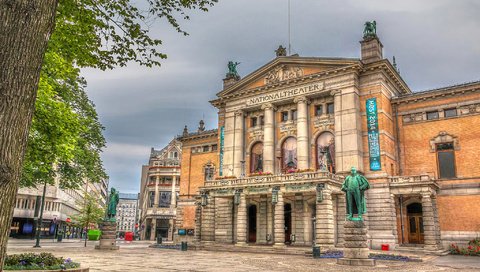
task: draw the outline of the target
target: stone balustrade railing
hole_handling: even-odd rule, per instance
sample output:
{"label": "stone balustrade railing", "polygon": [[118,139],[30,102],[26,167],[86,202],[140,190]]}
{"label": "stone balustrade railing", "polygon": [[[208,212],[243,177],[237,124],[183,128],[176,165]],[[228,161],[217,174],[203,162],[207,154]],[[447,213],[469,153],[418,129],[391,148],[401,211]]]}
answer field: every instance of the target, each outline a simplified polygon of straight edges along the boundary
{"label": "stone balustrade railing", "polygon": [[329,172],[320,171],[318,172],[307,172],[286,174],[272,175],[267,175],[247,177],[243,178],[221,179],[214,180],[210,181],[206,181],[204,187],[228,186],[245,185],[251,184],[272,183],[280,183],[284,182],[300,180],[304,181],[309,180],[314,180],[327,179],[342,182],[344,178],[343,176],[333,174]]}
{"label": "stone balustrade railing", "polygon": [[391,177],[390,176],[389,181],[392,185],[395,184],[405,184],[423,182],[432,182],[436,180],[432,177],[426,174],[421,174],[423,175],[405,176],[397,176]]}

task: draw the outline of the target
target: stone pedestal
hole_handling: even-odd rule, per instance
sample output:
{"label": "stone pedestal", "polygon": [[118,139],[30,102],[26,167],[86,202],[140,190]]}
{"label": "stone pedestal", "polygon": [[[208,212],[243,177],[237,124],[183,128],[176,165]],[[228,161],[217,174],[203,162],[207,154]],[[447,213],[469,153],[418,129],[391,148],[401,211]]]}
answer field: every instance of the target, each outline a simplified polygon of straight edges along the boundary
{"label": "stone pedestal", "polygon": [[107,221],[103,221],[105,222],[101,223],[100,228],[102,232],[99,245],[95,245],[95,249],[106,250],[118,250],[119,248],[120,247],[116,245],[116,222]]}
{"label": "stone pedestal", "polygon": [[372,259],[368,259],[369,253],[367,242],[367,230],[365,225],[363,221],[346,221],[344,225],[344,229],[345,235],[344,239],[345,241],[344,257],[337,260],[337,264],[345,265],[360,266],[375,266],[375,260]]}

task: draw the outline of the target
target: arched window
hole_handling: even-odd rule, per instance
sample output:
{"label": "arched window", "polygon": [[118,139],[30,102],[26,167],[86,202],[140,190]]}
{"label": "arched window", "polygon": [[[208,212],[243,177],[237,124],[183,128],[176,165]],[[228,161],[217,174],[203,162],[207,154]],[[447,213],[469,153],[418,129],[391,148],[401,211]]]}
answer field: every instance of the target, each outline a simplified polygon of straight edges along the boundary
{"label": "arched window", "polygon": [[334,135],[329,132],[323,132],[317,139],[316,143],[317,163],[317,169],[323,171],[328,171],[335,174],[335,150]]}
{"label": "arched window", "polygon": [[283,142],[282,147],[282,169],[286,172],[297,169],[297,142],[296,138],[292,137],[289,137]]}
{"label": "arched window", "polygon": [[263,144],[262,142],[258,142],[253,145],[251,149],[250,162],[250,173],[263,172]]}

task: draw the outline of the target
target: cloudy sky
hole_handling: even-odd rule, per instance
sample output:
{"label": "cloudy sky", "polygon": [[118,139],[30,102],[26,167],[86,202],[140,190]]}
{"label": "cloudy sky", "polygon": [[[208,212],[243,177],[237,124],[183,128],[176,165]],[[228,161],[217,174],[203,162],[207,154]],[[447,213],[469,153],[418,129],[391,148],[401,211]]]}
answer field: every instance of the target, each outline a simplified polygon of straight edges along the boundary
{"label": "cloudy sky", "polygon": [[[90,69],[82,71],[88,82],[88,94],[96,105],[101,120],[106,128],[105,135],[108,143],[103,156],[104,163],[110,178],[110,184],[125,193],[134,193],[139,191],[141,165],[147,163],[151,147],[162,148],[187,125],[192,130],[196,129],[199,120],[204,118],[208,129],[216,128],[216,110],[208,103],[221,88],[229,60],[241,62],[237,69],[242,77],[275,58],[274,50],[281,44],[288,45],[288,0],[222,0],[207,13],[193,12],[190,21],[183,22],[182,26],[191,35],[185,36],[176,33],[166,22],[158,21],[152,27],[152,35],[163,40],[161,51],[169,55],[159,68],[145,68],[134,65],[105,72]],[[422,90],[473,81],[480,79],[480,0],[407,0],[395,1],[373,0],[369,1],[345,0],[291,0],[291,38],[292,52],[304,56],[327,57],[359,57],[364,21],[377,20],[377,33],[384,46],[384,57],[391,59],[395,55],[402,76],[413,91]]]}

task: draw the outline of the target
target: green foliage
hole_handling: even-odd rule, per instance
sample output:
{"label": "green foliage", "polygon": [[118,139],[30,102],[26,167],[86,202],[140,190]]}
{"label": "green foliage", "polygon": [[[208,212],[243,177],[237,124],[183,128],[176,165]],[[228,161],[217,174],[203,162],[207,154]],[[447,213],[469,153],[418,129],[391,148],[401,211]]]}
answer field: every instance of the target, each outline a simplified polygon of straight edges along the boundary
{"label": "green foliage", "polygon": [[453,243],[450,245],[449,250],[451,254],[457,255],[476,256],[480,256],[480,238],[476,238],[468,242],[467,247],[461,247]]}
{"label": "green foliage", "polygon": [[70,258],[65,259],[62,257],[56,257],[52,254],[43,252],[38,254],[34,253],[24,253],[20,254],[8,255],[5,260],[5,265],[4,270],[54,270],[74,268],[80,267],[80,263],[72,262]]}
{"label": "green foliage", "polygon": [[74,61],[79,67],[92,67],[104,70],[113,68],[117,66],[125,66],[129,62],[135,62],[148,67],[160,65],[160,60],[166,58],[165,54],[156,49],[162,44],[162,40],[150,37],[150,27],[154,20],[159,18],[164,19],[181,34],[188,35],[180,26],[177,17],[186,20],[190,19],[185,10],[198,9],[205,12],[218,1],[216,0],[148,0],[140,1],[118,0],[60,0],[57,11],[56,25],[49,44],[49,49],[55,52],[60,52],[69,61]]}
{"label": "green foliage", "polygon": [[98,68],[103,70],[125,65],[129,62],[135,62],[148,67],[160,65],[160,60],[167,56],[156,50],[162,41],[150,36],[150,24],[157,18],[164,19],[181,34],[188,35],[181,28],[176,18],[189,19],[186,10],[198,9],[206,12],[218,0],[146,0],[142,1],[116,0],[60,0],[57,10],[55,30],[50,38],[41,73],[35,111],[29,138],[21,183],[21,186],[32,187],[45,182],[53,184],[56,176],[63,188],[77,188],[87,180],[91,182],[98,182],[107,177],[100,156],[105,140],[102,134],[103,128],[99,121],[94,106],[85,93],[86,82],[80,75],[80,67]]}
{"label": "green foliage", "polygon": [[72,219],[81,227],[88,227],[92,224],[96,224],[100,223],[103,219],[105,215],[105,209],[99,204],[98,199],[93,195],[86,193],[84,196],[82,203],[77,203],[82,207],[78,214],[71,215]]}

